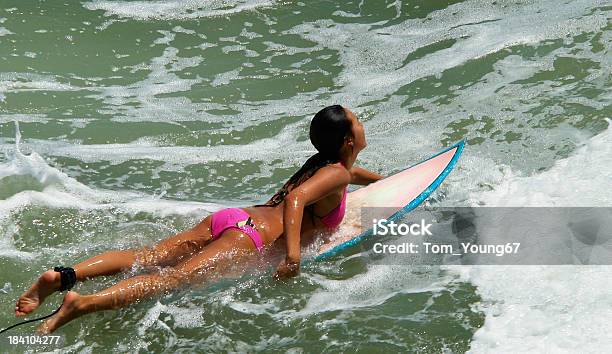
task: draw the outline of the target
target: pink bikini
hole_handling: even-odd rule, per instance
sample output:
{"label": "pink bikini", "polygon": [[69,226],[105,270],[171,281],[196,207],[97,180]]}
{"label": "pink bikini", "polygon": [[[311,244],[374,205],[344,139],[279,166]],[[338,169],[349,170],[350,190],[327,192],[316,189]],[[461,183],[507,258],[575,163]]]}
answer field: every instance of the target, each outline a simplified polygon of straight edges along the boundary
{"label": "pink bikini", "polygon": [[261,235],[256,229],[249,215],[241,209],[237,208],[227,208],[216,212],[211,215],[211,235],[213,240],[217,238],[226,230],[232,228],[238,229],[249,236],[253,241],[258,251],[261,252],[263,247],[263,241]]}
{"label": "pink bikini", "polygon": [[326,215],[320,218],[322,223],[326,225],[328,229],[334,229],[339,226],[345,214],[346,202],[347,188],[344,188],[343,195],[340,204]]}
{"label": "pink bikini", "polygon": [[[340,204],[326,215],[320,218],[322,223],[326,225],[328,229],[334,229],[338,227],[343,219],[345,214],[346,202],[346,198],[348,186],[344,189],[342,198]],[[347,168],[345,164],[341,161],[340,163],[346,168]],[[312,211],[312,212],[314,216],[314,211]]]}
{"label": "pink bikini", "polygon": [[[241,231],[250,237],[254,243],[258,251],[261,252],[263,247],[263,241],[260,233],[256,230],[255,226],[250,217],[244,210],[237,208],[227,208],[216,212],[211,215],[211,235],[213,240],[219,237],[225,230],[233,228]],[[335,229],[341,222],[345,214],[347,189],[346,187],[343,192],[341,203],[329,213],[321,218],[322,223],[329,229]]]}

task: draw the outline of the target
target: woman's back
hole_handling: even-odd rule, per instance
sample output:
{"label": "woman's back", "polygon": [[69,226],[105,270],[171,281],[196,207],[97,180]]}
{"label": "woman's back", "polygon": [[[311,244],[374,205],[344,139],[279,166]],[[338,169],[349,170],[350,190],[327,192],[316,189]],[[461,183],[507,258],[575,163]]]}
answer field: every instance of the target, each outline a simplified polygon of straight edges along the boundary
{"label": "woman's back", "polygon": [[[346,188],[343,188],[341,192],[333,193],[304,209],[304,214],[302,218],[301,234],[308,237],[317,231],[322,231],[336,227],[342,220],[345,212]],[[244,209],[252,218],[261,234],[265,244],[269,244],[283,236],[284,225],[283,220],[284,201],[275,206],[265,207],[249,207]],[[312,240],[306,239],[305,238],[305,244]]]}

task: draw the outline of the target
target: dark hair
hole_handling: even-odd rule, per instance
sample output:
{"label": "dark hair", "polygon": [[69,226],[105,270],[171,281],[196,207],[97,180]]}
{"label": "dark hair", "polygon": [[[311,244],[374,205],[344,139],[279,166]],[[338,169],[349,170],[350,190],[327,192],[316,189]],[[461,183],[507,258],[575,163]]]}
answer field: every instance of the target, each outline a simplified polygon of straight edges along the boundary
{"label": "dark hair", "polygon": [[263,205],[257,206],[275,206],[281,203],[289,192],[315,174],[321,168],[329,164],[335,163],[340,160],[340,150],[344,142],[345,137],[350,134],[351,124],[343,107],[339,105],[332,105],[321,109],[313,118],[311,122],[309,134],[311,142],[318,151],[315,155],[311,156],[297,172],[291,176],[278,192],[271,197],[270,200]]}

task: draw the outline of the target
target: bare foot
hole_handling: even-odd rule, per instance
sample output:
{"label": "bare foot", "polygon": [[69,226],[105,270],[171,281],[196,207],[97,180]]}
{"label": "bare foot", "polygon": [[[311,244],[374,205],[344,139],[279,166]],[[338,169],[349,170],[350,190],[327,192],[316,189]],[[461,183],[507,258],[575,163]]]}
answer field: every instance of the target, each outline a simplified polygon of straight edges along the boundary
{"label": "bare foot", "polygon": [[34,311],[45,299],[48,296],[59,289],[61,285],[60,273],[56,272],[53,270],[48,270],[41,275],[37,281],[27,291],[23,293],[17,301],[15,308],[15,316],[24,316]]}
{"label": "bare foot", "polygon": [[61,308],[58,313],[46,320],[37,328],[37,332],[41,334],[47,334],[51,333],[61,326],[78,317],[86,313],[84,305],[83,296],[73,291],[68,291],[65,296]]}

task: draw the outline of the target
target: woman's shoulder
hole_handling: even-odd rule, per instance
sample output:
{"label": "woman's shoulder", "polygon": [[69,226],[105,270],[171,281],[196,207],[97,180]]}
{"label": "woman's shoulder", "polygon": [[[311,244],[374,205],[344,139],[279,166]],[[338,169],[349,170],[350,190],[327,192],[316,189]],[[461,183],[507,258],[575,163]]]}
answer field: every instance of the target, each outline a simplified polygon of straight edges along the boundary
{"label": "woman's shoulder", "polygon": [[348,185],[351,180],[351,172],[347,169],[339,162],[337,163],[329,164],[319,169],[315,174],[325,178],[332,178],[344,182]]}

